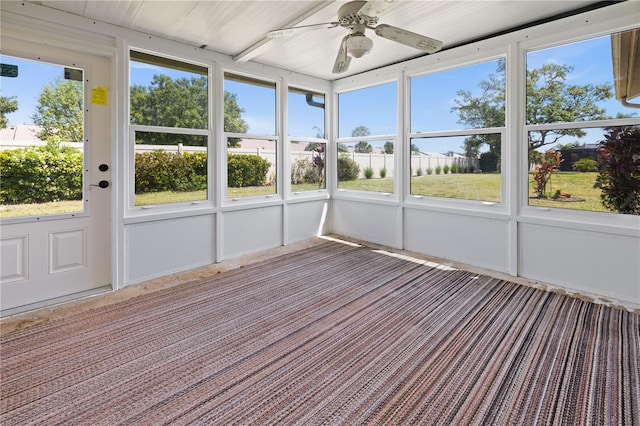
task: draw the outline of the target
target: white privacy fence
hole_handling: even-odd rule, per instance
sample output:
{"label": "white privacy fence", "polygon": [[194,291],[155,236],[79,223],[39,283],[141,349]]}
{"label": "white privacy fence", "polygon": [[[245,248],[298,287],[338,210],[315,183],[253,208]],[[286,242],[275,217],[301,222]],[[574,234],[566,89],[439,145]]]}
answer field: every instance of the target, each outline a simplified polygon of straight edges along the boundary
{"label": "white privacy fence", "polygon": [[[420,174],[427,174],[427,169],[431,169],[434,174],[438,165],[442,168],[456,164],[459,168],[468,167],[479,169],[479,160],[472,158],[458,156],[454,157],[437,154],[420,154],[411,154],[411,171],[413,176]],[[364,178],[364,170],[368,167],[373,169],[374,177],[380,177],[380,171],[386,168],[386,177],[395,177],[395,161],[394,154],[376,153],[364,153],[346,152],[338,154],[347,156],[358,164],[360,168],[360,178]],[[228,148],[228,153],[235,154],[257,155],[269,161],[271,165],[268,172],[267,177],[275,177],[276,167],[276,154],[275,150],[260,148],[251,149],[235,148]],[[163,150],[167,152],[207,152],[207,147],[175,145],[152,145],[136,144],[135,149],[136,153],[150,152],[158,150]],[[292,151],[290,157],[292,166],[297,160],[304,159],[312,162],[315,153],[311,151]],[[10,144],[3,143],[2,149],[25,148],[25,144],[16,143]],[[72,146],[82,151],[83,143],[62,143],[65,145]],[[29,145],[35,145],[32,141]]]}

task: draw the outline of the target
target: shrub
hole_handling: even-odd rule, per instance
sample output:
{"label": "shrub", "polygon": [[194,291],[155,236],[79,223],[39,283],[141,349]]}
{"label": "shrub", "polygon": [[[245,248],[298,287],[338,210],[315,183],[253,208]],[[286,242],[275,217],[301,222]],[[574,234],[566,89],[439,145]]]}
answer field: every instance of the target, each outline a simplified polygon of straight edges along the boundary
{"label": "shrub", "polygon": [[337,170],[338,180],[343,181],[347,181],[356,180],[359,175],[360,169],[359,165],[355,161],[350,158],[348,154],[343,153],[338,157],[337,164]]}
{"label": "shrub", "polygon": [[82,198],[83,154],[77,149],[66,147],[61,147],[54,143],[44,146],[0,151],[0,165],[2,184],[0,190],[0,202],[7,204],[38,203],[67,200],[77,200]]}
{"label": "shrub", "polygon": [[451,172],[452,174],[457,173],[458,173],[459,169],[457,164],[455,163],[454,162],[451,166]]}
{"label": "shrub", "polygon": [[[422,176],[423,172],[421,168],[417,168],[416,173],[417,176]],[[426,169],[428,173],[428,171],[430,169]]]}
{"label": "shrub", "polygon": [[574,171],[581,172],[594,172],[598,171],[598,162],[589,158],[582,158],[573,163],[572,168]]}
{"label": "shrub", "polygon": [[385,178],[387,173],[387,169],[383,167],[384,168],[381,168],[379,172],[380,176],[380,177],[384,179]]}
{"label": "shrub", "polygon": [[480,164],[480,169],[484,172],[495,172],[500,170],[500,155],[497,153],[488,151],[490,152],[485,152],[481,153],[479,162]]}
{"label": "shrub", "polygon": [[537,167],[533,174],[535,185],[534,190],[539,198],[543,198],[546,193],[547,185],[551,178],[553,171],[557,170],[563,160],[561,157],[561,152],[552,148],[546,151],[543,156],[543,160],[541,165]]}
{"label": "shrub", "polygon": [[373,177],[374,173],[374,172],[373,168],[369,167],[366,167],[364,170],[364,174],[366,179],[370,179]]}
{"label": "shrub", "polygon": [[433,173],[433,169],[431,167],[427,167],[429,168],[426,168],[426,174],[428,175],[432,175]]}
{"label": "shrub", "polygon": [[313,165],[308,159],[300,158],[291,164],[291,184],[299,184],[307,182],[307,177],[313,170]]}
{"label": "shrub", "polygon": [[625,214],[640,215],[640,126],[626,126],[626,127],[609,129],[604,140],[599,143],[599,161],[602,168],[593,187],[601,189],[601,200],[605,208]]}
{"label": "shrub", "polygon": [[207,154],[202,152],[192,153],[179,153],[157,150],[151,152],[137,153],[135,157],[135,194],[154,192],[169,191],[180,192],[207,189]]}
{"label": "shrub", "polygon": [[271,163],[267,160],[257,155],[241,154],[228,154],[227,160],[228,178],[228,187],[235,187],[262,186],[266,183],[267,174]]}
{"label": "shrub", "polygon": [[443,168],[443,172],[444,174],[448,174],[450,169],[450,166],[447,164],[445,164]]}
{"label": "shrub", "polygon": [[442,170],[442,167],[439,165],[437,165],[435,169],[435,173],[438,175],[441,174]]}

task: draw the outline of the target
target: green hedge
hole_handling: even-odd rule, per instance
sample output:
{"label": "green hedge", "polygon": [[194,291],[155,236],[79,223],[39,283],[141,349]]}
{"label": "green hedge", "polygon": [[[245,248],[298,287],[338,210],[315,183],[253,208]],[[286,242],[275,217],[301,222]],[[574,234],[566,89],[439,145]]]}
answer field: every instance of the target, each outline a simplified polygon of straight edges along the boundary
{"label": "green hedge", "polygon": [[[144,193],[166,191],[185,191],[204,190],[207,186],[207,166],[206,153],[202,152],[183,154],[158,150],[156,151],[136,154],[136,170],[135,185],[136,193]],[[265,184],[270,165],[269,161],[256,155],[236,154],[228,154],[228,186],[233,187],[260,186]]]}
{"label": "green hedge", "polygon": [[271,165],[269,161],[261,157],[255,155],[241,154],[229,154],[227,158],[228,178],[228,187],[235,187],[261,186],[265,185],[268,171]]}
{"label": "green hedge", "polygon": [[[0,168],[1,172],[0,201],[4,204],[38,203],[65,200],[82,199],[82,182],[83,154],[78,150],[73,148],[59,147],[52,144],[47,146],[0,151]],[[137,153],[135,157],[135,194],[154,192],[169,191],[181,192],[207,189],[207,156],[205,152],[189,153],[177,153],[159,150],[145,153]],[[241,154],[228,154],[228,184],[232,187],[260,186],[265,184],[270,165],[269,161],[258,156]]]}
{"label": "green hedge", "polygon": [[0,151],[0,171],[1,175],[0,194],[0,202],[4,204],[14,204],[39,203],[66,200],[77,200],[82,198],[82,182],[83,154],[77,149],[66,147],[61,148],[53,143],[46,146]]}
{"label": "green hedge", "polygon": [[181,192],[207,189],[207,156],[205,152],[189,153],[168,152],[163,150],[157,150],[152,152],[136,153],[135,168],[135,194],[154,192],[169,191]]}

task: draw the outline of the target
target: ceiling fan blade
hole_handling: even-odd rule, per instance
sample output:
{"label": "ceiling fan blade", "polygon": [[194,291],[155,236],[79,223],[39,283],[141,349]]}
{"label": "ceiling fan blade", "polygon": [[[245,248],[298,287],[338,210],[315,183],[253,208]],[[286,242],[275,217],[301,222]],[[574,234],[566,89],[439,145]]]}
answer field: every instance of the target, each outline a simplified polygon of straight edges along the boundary
{"label": "ceiling fan blade", "polygon": [[370,0],[360,9],[358,13],[367,16],[372,17],[376,17],[382,14],[396,5],[398,0]]}
{"label": "ceiling fan blade", "polygon": [[332,72],[337,74],[338,73],[342,73],[347,71],[351,61],[351,56],[347,55],[346,41],[350,36],[349,34],[342,39],[340,46],[333,68]]}
{"label": "ceiling fan blade", "polygon": [[327,23],[316,24],[301,26],[286,28],[279,29],[268,32],[266,35],[267,38],[274,38],[291,35],[292,34],[297,34],[313,30],[333,28],[337,27],[340,24],[337,22],[331,22]]}
{"label": "ceiling fan blade", "polygon": [[443,42],[438,40],[434,39],[406,30],[396,27],[384,24],[380,24],[375,28],[375,32],[378,36],[418,49],[428,53],[434,53],[442,48]]}

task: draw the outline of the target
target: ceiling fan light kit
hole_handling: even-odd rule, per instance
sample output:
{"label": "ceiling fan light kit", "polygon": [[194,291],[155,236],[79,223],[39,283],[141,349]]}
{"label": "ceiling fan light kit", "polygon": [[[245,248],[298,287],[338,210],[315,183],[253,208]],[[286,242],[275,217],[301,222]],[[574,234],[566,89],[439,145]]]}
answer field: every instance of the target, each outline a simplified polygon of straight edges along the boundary
{"label": "ceiling fan light kit", "polygon": [[373,41],[369,38],[363,35],[353,35],[348,38],[346,42],[347,46],[347,51],[349,55],[355,58],[360,58],[370,52],[373,46]]}
{"label": "ceiling fan light kit", "polygon": [[346,40],[346,47],[347,53],[351,56],[355,58],[360,58],[370,52],[373,46],[373,40],[372,40],[364,35],[365,26],[361,24],[355,24],[352,32]]}
{"label": "ceiling fan light kit", "polygon": [[369,53],[373,46],[373,40],[365,36],[365,29],[373,30],[377,36],[429,53],[434,53],[441,49],[443,42],[413,32],[386,24],[378,25],[378,16],[387,11],[396,4],[398,0],[372,0],[368,1],[352,1],[341,6],[338,12],[338,22],[333,22],[273,30],[266,34],[268,38],[280,37],[311,30],[343,27],[352,31],[342,39],[333,68],[332,73],[341,73],[347,71],[352,57],[359,58]]}

